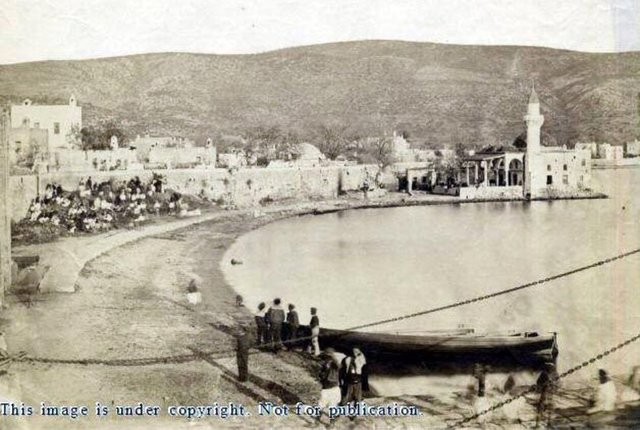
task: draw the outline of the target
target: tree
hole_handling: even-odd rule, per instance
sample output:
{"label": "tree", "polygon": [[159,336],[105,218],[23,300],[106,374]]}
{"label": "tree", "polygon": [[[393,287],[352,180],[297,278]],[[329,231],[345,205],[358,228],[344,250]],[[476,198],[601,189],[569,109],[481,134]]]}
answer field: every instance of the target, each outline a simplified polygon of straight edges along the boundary
{"label": "tree", "polygon": [[299,142],[298,134],[290,130],[284,131],[277,125],[271,126],[259,126],[249,130],[246,134],[247,142],[244,149],[247,154],[255,154],[261,159],[268,161],[284,157],[288,154],[290,155],[295,153],[295,147]]}
{"label": "tree", "polygon": [[347,126],[336,124],[321,124],[317,127],[316,132],[315,141],[320,151],[329,159],[334,160],[344,152],[348,141],[347,134]]}
{"label": "tree", "polygon": [[102,124],[102,128],[101,145],[106,146],[106,148],[110,148],[110,140],[112,136],[116,136],[121,145],[124,142],[126,138],[125,134],[115,121],[111,120],[106,122]]}
{"label": "tree", "polygon": [[393,148],[393,142],[391,138],[385,137],[379,137],[373,139],[370,145],[370,149],[369,150],[372,157],[378,165],[381,170],[389,166],[394,163]]}
{"label": "tree", "polygon": [[519,135],[515,139],[512,144],[515,148],[521,149],[525,149],[527,145],[526,138],[526,132],[524,132]]}
{"label": "tree", "polygon": [[73,124],[66,136],[67,143],[72,147],[82,149],[82,136],[81,129],[79,124]]}
{"label": "tree", "polygon": [[101,131],[97,130],[94,127],[91,126],[87,127],[83,127],[81,130],[81,149],[86,151],[87,150],[103,150],[108,148],[108,144],[104,146],[101,142]]}
{"label": "tree", "polygon": [[84,151],[91,150],[105,150],[110,149],[110,138],[115,135],[120,143],[126,139],[126,135],[114,121],[110,121],[100,125],[99,127],[90,126],[77,130],[77,126],[72,127],[71,132],[67,135],[67,139],[74,139],[76,147]]}

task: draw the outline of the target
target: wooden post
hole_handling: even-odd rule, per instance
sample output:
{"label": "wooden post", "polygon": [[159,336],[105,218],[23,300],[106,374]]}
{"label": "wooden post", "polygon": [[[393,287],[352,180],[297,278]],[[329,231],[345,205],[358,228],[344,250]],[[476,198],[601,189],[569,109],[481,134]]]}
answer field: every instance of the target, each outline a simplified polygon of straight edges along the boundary
{"label": "wooden post", "polygon": [[11,206],[9,191],[9,146],[8,142],[9,136],[9,128],[8,112],[2,111],[0,122],[1,129],[0,136],[0,305],[4,303],[5,292],[11,287],[11,245],[10,204]]}

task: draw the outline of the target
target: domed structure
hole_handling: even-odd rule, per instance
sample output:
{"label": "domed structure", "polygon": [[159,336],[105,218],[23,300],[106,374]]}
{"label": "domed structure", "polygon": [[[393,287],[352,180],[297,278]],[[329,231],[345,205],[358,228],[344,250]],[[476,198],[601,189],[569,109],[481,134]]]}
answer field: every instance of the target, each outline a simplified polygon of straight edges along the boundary
{"label": "domed structure", "polygon": [[297,160],[304,161],[317,161],[326,159],[325,155],[315,146],[309,143],[303,142],[295,146],[295,151],[297,155]]}

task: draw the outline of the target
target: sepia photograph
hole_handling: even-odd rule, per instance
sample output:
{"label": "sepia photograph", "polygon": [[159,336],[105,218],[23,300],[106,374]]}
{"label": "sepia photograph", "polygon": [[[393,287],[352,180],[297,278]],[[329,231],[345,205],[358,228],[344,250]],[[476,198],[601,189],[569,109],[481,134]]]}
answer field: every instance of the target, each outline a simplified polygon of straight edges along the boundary
{"label": "sepia photograph", "polygon": [[137,0],[0,0],[0,429],[421,429],[640,429],[640,0]]}

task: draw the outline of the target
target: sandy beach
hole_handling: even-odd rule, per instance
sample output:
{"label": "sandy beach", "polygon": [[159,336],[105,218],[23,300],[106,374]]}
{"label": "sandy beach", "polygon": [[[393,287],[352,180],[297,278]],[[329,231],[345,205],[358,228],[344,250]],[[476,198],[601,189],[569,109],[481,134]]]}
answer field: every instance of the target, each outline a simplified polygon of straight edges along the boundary
{"label": "sandy beach", "polygon": [[[62,359],[134,360],[123,365],[14,362],[5,381],[9,391],[26,404],[38,406],[44,400],[47,404],[86,405],[91,409],[97,401],[104,405],[159,405],[163,410],[172,405],[196,405],[237,403],[255,409],[260,402],[295,405],[298,401],[313,405],[318,399],[320,386],[316,379],[317,362],[303,352],[257,353],[250,357],[250,381],[243,384],[236,382],[234,342],[229,330],[241,324],[252,328],[252,316],[249,310],[235,305],[235,291],[226,283],[219,266],[226,250],[240,235],[274,221],[306,213],[320,213],[347,208],[407,204],[398,199],[370,202],[354,199],[271,206],[259,211],[222,211],[215,219],[174,231],[143,238],[111,250],[90,261],[81,271],[75,294],[43,294],[30,309],[15,301],[5,313],[7,339],[11,353],[25,351],[28,356]],[[438,399],[426,396],[406,396],[370,399],[373,404],[393,402],[419,406],[426,415],[416,418],[360,418],[358,425],[443,427],[470,414],[470,404],[464,393],[451,392]],[[55,418],[67,428],[114,427],[148,427],[160,424],[178,427],[194,424],[182,418],[164,416],[158,417],[117,417]],[[194,423],[205,428],[214,428],[222,425],[283,428],[318,426],[310,417],[292,415],[286,418],[258,416],[255,412],[251,417],[225,419],[207,418]],[[186,300],[186,287],[192,277],[197,279],[202,291],[203,303],[191,307]],[[46,428],[51,418],[31,417],[20,420],[12,418],[10,423],[30,428]],[[198,355],[182,363],[167,361],[148,365],[135,365],[135,359]],[[447,203],[447,198],[421,202],[415,198],[410,204],[428,204]],[[564,402],[566,407],[580,407],[583,402],[575,399]],[[526,414],[533,417],[533,405]],[[341,425],[352,426],[347,419]]]}

